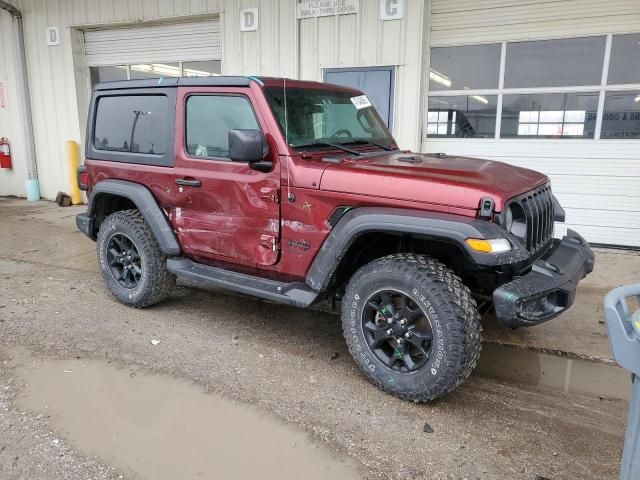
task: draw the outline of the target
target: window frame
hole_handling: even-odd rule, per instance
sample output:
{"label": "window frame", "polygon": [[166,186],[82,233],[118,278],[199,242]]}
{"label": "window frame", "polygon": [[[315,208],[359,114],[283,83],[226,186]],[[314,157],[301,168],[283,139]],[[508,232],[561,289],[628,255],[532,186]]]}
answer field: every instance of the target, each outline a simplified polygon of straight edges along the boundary
{"label": "window frame", "polygon": [[[472,137],[464,140],[474,140],[485,141],[497,139],[516,142],[527,141],[599,141],[601,137],[605,96],[606,92],[623,92],[640,90],[640,83],[624,84],[608,84],[608,79],[613,39],[614,35],[620,35],[640,33],[640,32],[624,32],[533,39],[527,39],[522,41],[531,41],[560,40],[569,38],[590,37],[605,37],[605,46],[600,83],[593,85],[554,87],[505,88],[504,83],[505,78],[507,45],[519,41],[488,41],[483,43],[490,44],[501,43],[499,81],[497,89],[430,90],[429,85],[430,60],[426,73],[427,94],[424,98],[424,119],[421,126],[421,144],[431,139],[442,140],[458,139],[462,137],[451,137],[431,136],[427,135],[428,98],[432,96],[442,97],[447,96],[497,95],[495,131],[493,137]],[[553,138],[501,137],[503,101],[503,96],[511,94],[542,94],[565,93],[589,93],[591,92],[598,94],[596,121],[593,138]],[[449,45],[444,44],[431,46],[429,52],[434,48],[450,46],[463,46],[476,44],[465,44]],[[606,140],[618,141],[623,139],[606,138]]]}
{"label": "window frame", "polygon": [[208,162],[212,161],[225,162],[232,162],[240,164],[249,162],[234,161],[230,158],[226,157],[198,156],[193,155],[188,151],[187,136],[187,118],[188,112],[187,107],[188,101],[191,97],[198,96],[214,96],[237,97],[242,97],[248,102],[256,122],[259,131],[261,132],[264,138],[266,138],[265,133],[261,125],[252,101],[248,95],[237,92],[189,92],[184,96],[183,110],[184,114],[182,119],[183,123],[183,131],[182,148],[184,156],[191,160],[207,161]]}
{"label": "window frame", "polygon": [[[134,164],[167,167],[174,167],[174,137],[176,94],[176,88],[132,88],[119,90],[108,90],[96,92],[91,100],[89,121],[87,123],[87,140],[85,147],[85,157],[89,159],[111,161]],[[97,118],[97,109],[100,99],[106,97],[123,97],[139,96],[164,96],[167,100],[167,114],[165,136],[167,140],[164,154],[153,154],[137,152],[125,152],[97,149],[94,144],[95,130]]]}

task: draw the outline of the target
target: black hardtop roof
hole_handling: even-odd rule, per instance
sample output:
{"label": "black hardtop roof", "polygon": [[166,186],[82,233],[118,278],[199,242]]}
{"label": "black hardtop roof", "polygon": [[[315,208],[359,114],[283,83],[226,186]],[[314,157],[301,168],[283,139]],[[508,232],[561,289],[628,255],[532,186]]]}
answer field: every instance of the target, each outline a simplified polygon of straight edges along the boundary
{"label": "black hardtop roof", "polygon": [[107,90],[129,89],[144,88],[167,88],[183,86],[212,86],[235,87],[248,86],[252,80],[260,82],[260,78],[245,76],[212,76],[210,77],[163,77],[154,79],[132,80],[115,81],[98,83],[94,86],[94,90],[102,91]]}

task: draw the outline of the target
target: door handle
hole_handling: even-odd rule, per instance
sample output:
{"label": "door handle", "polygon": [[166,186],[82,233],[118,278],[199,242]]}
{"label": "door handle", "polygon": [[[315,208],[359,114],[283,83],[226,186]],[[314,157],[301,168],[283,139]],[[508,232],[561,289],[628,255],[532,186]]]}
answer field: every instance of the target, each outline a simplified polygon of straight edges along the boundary
{"label": "door handle", "polygon": [[182,186],[195,187],[200,187],[201,185],[201,181],[197,179],[177,179],[176,178],[175,183]]}

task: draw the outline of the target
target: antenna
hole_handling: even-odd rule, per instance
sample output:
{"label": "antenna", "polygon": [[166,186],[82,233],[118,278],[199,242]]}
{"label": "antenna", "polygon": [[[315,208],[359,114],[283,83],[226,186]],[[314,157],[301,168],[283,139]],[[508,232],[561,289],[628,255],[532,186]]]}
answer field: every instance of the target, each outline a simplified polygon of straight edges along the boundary
{"label": "antenna", "polygon": [[[289,145],[288,136],[289,132],[288,123],[287,98],[286,81],[286,77],[284,77],[283,80],[284,109],[285,136],[285,140],[288,151],[289,149]],[[290,159],[288,154],[287,159],[287,199],[291,199],[290,184]]]}

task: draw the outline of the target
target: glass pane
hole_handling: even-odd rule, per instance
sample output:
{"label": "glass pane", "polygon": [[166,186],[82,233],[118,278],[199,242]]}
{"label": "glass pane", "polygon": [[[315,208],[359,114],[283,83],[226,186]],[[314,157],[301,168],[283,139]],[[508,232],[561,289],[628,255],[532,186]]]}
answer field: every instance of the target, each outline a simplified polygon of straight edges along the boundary
{"label": "glass pane", "polygon": [[118,66],[110,66],[90,67],[91,86],[101,82],[127,80],[127,67],[124,65],[120,65]]}
{"label": "glass pane", "polygon": [[601,137],[602,138],[632,138],[636,139],[640,138],[640,90],[632,92],[606,92]]}
{"label": "glass pane", "polygon": [[[314,142],[327,142],[345,144],[361,142],[369,140],[388,145],[393,143],[393,139],[390,135],[384,123],[371,103],[363,96],[350,91],[332,90],[324,88],[288,88],[286,99],[286,125],[288,129],[287,136],[289,144],[295,148],[310,148]],[[269,87],[264,90],[270,106],[283,132],[285,131],[285,98],[281,87]]]}
{"label": "glass pane", "polygon": [[430,90],[445,90],[498,88],[500,53],[500,44],[431,48]]}
{"label": "glass pane", "polygon": [[427,134],[432,136],[490,138],[494,137],[495,131],[497,96],[491,95],[473,95],[471,96],[463,96],[445,97],[429,96],[428,103],[428,119],[430,114],[438,112],[437,134],[431,133],[435,130],[427,123]]}
{"label": "glass pane", "polygon": [[195,95],[188,98],[186,108],[186,129],[187,151],[190,155],[200,157],[211,157],[228,158],[229,153],[228,140],[228,132],[232,129],[260,129],[250,103],[246,98],[241,96],[203,95]]}
{"label": "glass pane", "polygon": [[131,79],[144,79],[166,77],[180,77],[180,70],[179,63],[157,63],[130,65]]}
{"label": "glass pane", "polygon": [[505,88],[566,86],[595,85],[601,84],[601,79],[605,45],[605,37],[589,37],[581,38],[511,43],[507,44],[505,71]]}
{"label": "glass pane", "polygon": [[612,42],[610,64],[608,76],[608,84],[617,84],[640,83],[640,34],[630,34],[628,35],[613,35]]}
{"label": "glass pane", "polygon": [[588,93],[507,95],[503,97],[501,137],[506,138],[514,137],[563,138],[593,138],[596,118],[598,99],[598,92]]}
{"label": "glass pane", "polygon": [[95,148],[101,150],[153,154],[164,154],[166,150],[166,128],[168,121],[168,104],[167,97],[162,95],[121,96],[101,97],[98,102],[95,125],[94,140]]}
{"label": "glass pane", "polygon": [[221,61],[216,60],[214,61],[184,62],[183,63],[183,75],[189,77],[209,76],[220,75],[221,73]]}

